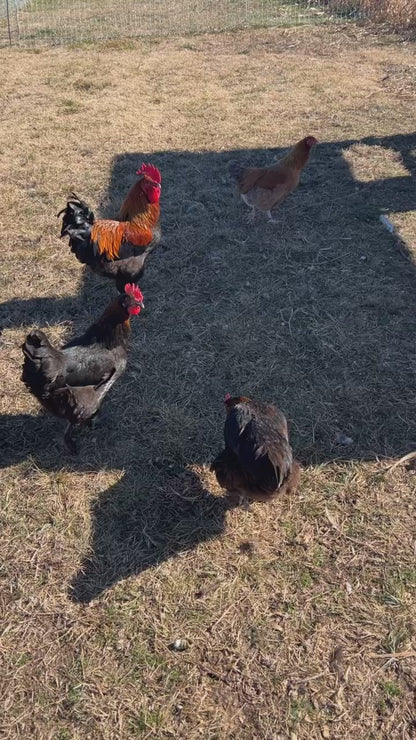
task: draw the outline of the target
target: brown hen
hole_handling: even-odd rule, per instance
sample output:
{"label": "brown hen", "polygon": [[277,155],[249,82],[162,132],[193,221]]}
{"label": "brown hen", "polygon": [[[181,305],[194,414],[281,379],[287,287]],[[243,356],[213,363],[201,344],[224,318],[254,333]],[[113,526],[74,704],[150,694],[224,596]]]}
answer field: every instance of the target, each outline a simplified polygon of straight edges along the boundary
{"label": "brown hen", "polygon": [[302,170],[309,158],[311,148],[319,142],[312,136],[308,136],[297,143],[284,158],[273,166],[261,168],[245,167],[238,163],[233,161],[229,163],[229,171],[231,175],[237,182],[237,188],[243,200],[251,209],[248,221],[254,221],[256,208],[268,215],[270,221],[274,222],[271,211],[279,205],[298,185]]}

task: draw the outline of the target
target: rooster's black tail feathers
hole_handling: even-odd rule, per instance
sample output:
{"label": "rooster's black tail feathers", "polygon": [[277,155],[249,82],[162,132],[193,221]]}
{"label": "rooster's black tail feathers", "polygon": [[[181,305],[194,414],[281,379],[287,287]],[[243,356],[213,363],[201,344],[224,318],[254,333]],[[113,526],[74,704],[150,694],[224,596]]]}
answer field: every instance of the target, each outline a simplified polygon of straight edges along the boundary
{"label": "rooster's black tail feathers", "polygon": [[61,237],[68,236],[72,252],[75,253],[80,262],[88,264],[91,257],[91,245],[90,241],[91,227],[95,220],[94,214],[90,207],[73,192],[71,198],[67,203],[66,207],[57,214],[57,217],[62,216],[62,220]]}
{"label": "rooster's black tail feathers", "polygon": [[246,168],[236,161],[233,160],[229,162],[228,166],[228,170],[231,177],[238,183],[241,181],[244,172]]}

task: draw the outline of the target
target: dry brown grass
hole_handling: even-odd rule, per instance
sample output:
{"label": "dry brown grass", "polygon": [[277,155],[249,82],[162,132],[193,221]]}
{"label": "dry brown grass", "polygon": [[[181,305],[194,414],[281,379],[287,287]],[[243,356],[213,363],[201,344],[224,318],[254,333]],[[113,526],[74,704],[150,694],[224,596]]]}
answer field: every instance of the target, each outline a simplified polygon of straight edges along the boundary
{"label": "dry brown grass", "polygon": [[[415,267],[416,223],[412,178],[416,143],[408,113],[415,102],[415,47],[339,27],[325,30],[270,31],[137,44],[131,49],[107,47],[1,52],[3,73],[0,172],[2,255],[1,371],[2,497],[2,737],[10,739],[208,738],[221,740],[355,738],[395,740],[415,737],[415,478],[411,460],[388,471],[395,458],[416,449],[414,374]],[[30,326],[44,326],[56,341],[85,327],[108,300],[112,287],[84,273],[57,235],[56,213],[73,189],[103,213],[114,212],[142,159],[154,161],[163,172],[163,224],[168,250],[153,257],[142,285],[147,307],[135,324],[128,370],[106,403],[100,428],[85,437],[80,458],[70,459],[55,440],[60,424],[43,415],[20,382],[21,343]],[[241,392],[280,402],[291,422],[293,444],[305,467],[299,496],[243,511],[226,512],[208,465],[221,442],[224,392]],[[303,184],[279,211],[280,225],[243,225],[244,206],[235,198],[225,170],[229,157],[265,163],[308,132],[322,141],[304,174]],[[379,223],[384,210],[400,232],[394,239]],[[333,443],[338,430],[354,438],[348,452]],[[177,638],[187,641],[183,653],[169,649]]]}
{"label": "dry brown grass", "polygon": [[413,0],[363,0],[363,8],[369,18],[377,22],[386,22],[398,28],[407,27],[416,27],[416,7]]}
{"label": "dry brown grass", "polygon": [[414,0],[322,0],[322,5],[338,13],[343,13],[350,12],[356,14],[362,13],[365,19],[371,20],[377,23],[387,23],[398,29],[407,28],[414,28],[416,25],[416,6]]}

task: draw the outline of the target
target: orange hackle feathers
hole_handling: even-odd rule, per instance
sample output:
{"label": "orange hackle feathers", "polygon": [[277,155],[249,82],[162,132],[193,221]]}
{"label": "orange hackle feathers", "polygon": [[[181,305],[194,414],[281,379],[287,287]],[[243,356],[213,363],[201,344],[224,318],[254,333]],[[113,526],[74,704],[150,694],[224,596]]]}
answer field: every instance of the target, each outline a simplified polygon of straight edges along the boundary
{"label": "orange hackle feathers", "polygon": [[91,239],[97,246],[98,252],[103,255],[109,260],[113,260],[117,259],[124,235],[124,224],[120,222],[109,220],[98,220],[93,225],[91,231]]}
{"label": "orange hackle feathers", "polygon": [[136,174],[143,176],[131,188],[121,206],[119,213],[120,221],[99,220],[94,223],[91,232],[91,240],[97,244],[98,252],[103,255],[109,260],[116,260],[119,256],[120,248],[123,242],[127,242],[136,247],[146,247],[153,240],[153,229],[160,219],[160,207],[158,199],[154,202],[149,202],[149,198],[145,191],[145,183],[150,181],[156,183],[159,189],[161,181],[161,173],[157,168],[150,164],[143,163]]}
{"label": "orange hackle feathers", "polygon": [[158,203],[150,204],[148,202],[146,211],[138,214],[130,221],[97,220],[93,225],[91,229],[91,240],[96,246],[99,253],[111,261],[118,259],[121,247],[123,243],[128,242],[134,247],[145,247],[152,241],[153,235],[152,228],[158,223],[160,212],[160,208]]}
{"label": "orange hackle feathers", "polygon": [[157,168],[150,164],[142,164],[141,168],[137,170],[136,174],[142,177],[131,188],[121,206],[119,216],[121,221],[131,221],[136,216],[146,211],[149,204],[149,199],[147,198],[143,188],[143,184],[150,181],[156,183],[160,188],[161,180],[161,173]]}
{"label": "orange hackle feathers", "polygon": [[125,227],[125,236],[130,242],[136,246],[146,246],[151,240],[153,236],[153,229],[159,220],[160,214],[160,207],[159,203],[146,203],[146,209],[136,214],[123,224]]}
{"label": "orange hackle feathers", "polygon": [[146,211],[146,207],[149,205],[145,194],[143,190],[142,180],[138,180],[129,191],[120,208],[119,217],[121,221],[129,221],[131,220],[140,214]]}

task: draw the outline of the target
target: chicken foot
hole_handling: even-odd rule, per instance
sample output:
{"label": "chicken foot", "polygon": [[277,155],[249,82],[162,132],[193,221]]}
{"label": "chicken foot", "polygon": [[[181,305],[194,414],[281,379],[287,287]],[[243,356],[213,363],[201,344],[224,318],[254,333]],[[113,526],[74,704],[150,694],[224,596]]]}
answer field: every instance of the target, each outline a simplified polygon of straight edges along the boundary
{"label": "chicken foot", "polygon": [[227,498],[230,508],[235,508],[240,507],[246,511],[252,510],[250,508],[250,501],[248,497],[243,493],[241,493],[237,490],[227,490]]}
{"label": "chicken foot", "polygon": [[268,223],[274,223],[274,224],[278,223],[278,220],[274,218],[273,218],[271,210],[268,210],[267,213],[268,219]]}
{"label": "chicken foot", "polygon": [[246,213],[245,219],[248,224],[253,224],[255,220],[255,214],[256,216],[255,209],[256,211],[255,206],[250,206],[250,211],[247,215]]}
{"label": "chicken foot", "polygon": [[64,435],[64,441],[70,453],[74,455],[77,455],[79,451],[78,447],[72,435],[73,431],[73,425],[69,422],[66,428]]}
{"label": "chicken foot", "polygon": [[239,506],[245,511],[250,511],[250,500],[244,495],[240,495],[239,500]]}

